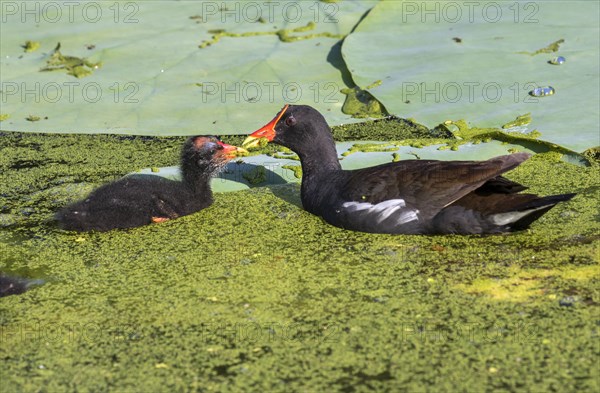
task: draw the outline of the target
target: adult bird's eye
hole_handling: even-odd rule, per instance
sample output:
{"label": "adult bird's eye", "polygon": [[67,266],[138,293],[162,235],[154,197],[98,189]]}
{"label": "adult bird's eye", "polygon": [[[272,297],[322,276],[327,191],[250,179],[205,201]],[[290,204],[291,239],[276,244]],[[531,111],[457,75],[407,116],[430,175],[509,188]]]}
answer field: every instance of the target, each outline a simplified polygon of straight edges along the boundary
{"label": "adult bird's eye", "polygon": [[286,125],[291,127],[292,126],[296,125],[297,122],[294,116],[290,116],[286,118],[285,123]]}

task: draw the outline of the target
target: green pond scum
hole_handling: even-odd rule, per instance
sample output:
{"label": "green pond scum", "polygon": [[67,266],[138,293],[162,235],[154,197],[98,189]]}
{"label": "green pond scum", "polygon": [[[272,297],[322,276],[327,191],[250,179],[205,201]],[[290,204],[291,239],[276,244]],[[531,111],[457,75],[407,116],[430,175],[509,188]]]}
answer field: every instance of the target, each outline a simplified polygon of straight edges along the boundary
{"label": "green pond scum", "polygon": [[367,90],[370,89],[380,86],[382,83],[381,79],[376,81],[366,87]]}
{"label": "green pond scum", "polygon": [[73,56],[65,56],[60,52],[61,44],[59,42],[47,62],[46,66],[40,69],[40,71],[48,71],[65,70],[67,74],[79,78],[85,77],[91,75],[95,69],[99,69],[102,65],[101,62],[93,63],[84,58],[81,58]]}
{"label": "green pond scum", "polygon": [[510,130],[517,127],[529,124],[531,120],[530,114],[525,114],[518,117],[514,120],[502,126],[502,129],[490,127],[491,128],[470,127],[466,121],[461,119],[455,121],[449,120],[437,126],[433,131],[440,132],[447,132],[454,136],[457,140],[452,140],[448,144],[452,150],[457,150],[459,145],[469,143],[474,143],[489,142],[493,140],[520,145],[533,151],[538,153],[547,152],[557,152],[564,160],[585,165],[596,165],[598,161],[585,152],[579,153],[556,144],[538,139],[543,135],[539,131],[533,130],[527,133]]}
{"label": "green pond scum", "polygon": [[247,171],[242,174],[243,178],[247,180],[251,185],[256,185],[267,182],[267,174],[266,169],[262,166],[256,166],[253,170]]}
{"label": "green pond scum", "polygon": [[389,114],[381,102],[376,99],[372,94],[365,89],[361,89],[357,86],[354,87],[341,89],[340,92],[347,96],[342,107],[342,112],[356,118],[379,118],[390,115]]}
{"label": "green pond scum", "polygon": [[302,169],[301,165],[283,165],[282,168],[291,170],[293,173],[295,177],[295,178],[300,179],[302,178]]}
{"label": "green pond scum", "polygon": [[542,53],[553,53],[558,51],[561,44],[562,44],[566,41],[564,39],[560,39],[556,41],[555,41],[543,48],[541,48],[533,52],[524,51],[518,52],[516,53],[523,54],[527,54],[533,56]]}
{"label": "green pond scum", "polygon": [[526,113],[526,114],[518,116],[515,120],[509,122],[503,125],[502,126],[503,129],[510,129],[516,127],[525,126],[531,123],[532,119],[530,113]]}
{"label": "green pond scum", "polygon": [[380,143],[358,143],[351,146],[349,150],[341,154],[343,158],[351,154],[358,152],[362,152],[366,153],[371,152],[392,152],[398,150],[398,146],[393,143],[384,144]]}
{"label": "green pond scum", "polygon": [[597,147],[590,148],[586,150],[581,154],[586,157],[591,161],[589,162],[600,162],[600,146],[595,146]]}
{"label": "green pond scum", "polygon": [[[168,138],[91,135],[53,135],[1,133],[0,144],[0,272],[44,280],[46,284],[19,295],[0,298],[0,378],[4,391],[42,392],[173,391],[436,391],[453,392],[513,391],[558,392],[599,390],[598,353],[599,256],[600,226],[597,205],[600,195],[597,160],[588,166],[564,162],[559,151],[540,152],[506,176],[530,187],[529,191],[545,195],[572,192],[579,193],[571,202],[559,204],[524,232],[497,236],[414,236],[369,234],[340,230],[301,209],[298,184],[251,188],[242,192],[216,193],[214,205],[193,215],[136,229],[96,233],[65,232],[56,228],[51,218],[57,209],[86,195],[92,188],[142,168],[177,165],[184,137]],[[425,145],[431,140],[417,123],[392,119],[333,128],[337,139],[396,140],[402,133]],[[227,143],[240,144],[244,136],[224,138]],[[438,137],[449,130],[434,130]]]}
{"label": "green pond scum", "polygon": [[215,44],[220,41],[221,38],[226,37],[236,38],[243,37],[263,36],[274,35],[278,36],[279,40],[282,42],[288,43],[298,41],[323,37],[337,39],[343,39],[345,36],[341,34],[334,34],[329,32],[325,32],[301,35],[292,35],[295,33],[301,33],[311,31],[316,28],[316,22],[311,21],[306,24],[308,25],[287,29],[280,29],[276,31],[260,31],[256,32],[234,33],[228,32],[224,29],[210,30],[207,32],[213,35],[210,40],[204,40],[198,47],[202,49]]}
{"label": "green pond scum", "polygon": [[41,120],[41,117],[40,116],[30,115],[26,118],[27,121],[34,122]]}
{"label": "green pond scum", "polygon": [[21,46],[24,48],[24,52],[26,52],[27,53],[36,51],[40,46],[40,42],[27,40],[25,43],[25,44]]}

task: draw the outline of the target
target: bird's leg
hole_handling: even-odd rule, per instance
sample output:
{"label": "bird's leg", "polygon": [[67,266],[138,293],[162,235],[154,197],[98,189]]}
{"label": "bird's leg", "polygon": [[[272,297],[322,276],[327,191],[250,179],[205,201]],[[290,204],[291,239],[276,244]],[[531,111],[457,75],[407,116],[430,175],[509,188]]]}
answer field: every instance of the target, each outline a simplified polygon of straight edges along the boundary
{"label": "bird's leg", "polygon": [[152,198],[154,203],[154,207],[155,207],[158,214],[155,216],[153,215],[150,220],[154,223],[160,223],[165,222],[171,219],[178,218],[179,214],[170,206],[168,206],[166,202],[158,197],[154,195]]}

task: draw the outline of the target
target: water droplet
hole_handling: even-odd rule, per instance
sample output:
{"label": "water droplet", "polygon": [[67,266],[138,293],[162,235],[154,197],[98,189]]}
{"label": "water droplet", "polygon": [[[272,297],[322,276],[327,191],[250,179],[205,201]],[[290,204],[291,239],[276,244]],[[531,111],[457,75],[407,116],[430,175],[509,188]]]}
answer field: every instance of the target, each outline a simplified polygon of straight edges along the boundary
{"label": "water droplet", "polygon": [[560,56],[558,56],[549,61],[550,64],[556,65],[560,65],[564,64],[566,60],[564,57]]}
{"label": "water droplet", "polygon": [[541,97],[553,95],[555,94],[555,90],[552,86],[549,86],[545,87],[538,87],[528,93],[532,96],[537,97]]}

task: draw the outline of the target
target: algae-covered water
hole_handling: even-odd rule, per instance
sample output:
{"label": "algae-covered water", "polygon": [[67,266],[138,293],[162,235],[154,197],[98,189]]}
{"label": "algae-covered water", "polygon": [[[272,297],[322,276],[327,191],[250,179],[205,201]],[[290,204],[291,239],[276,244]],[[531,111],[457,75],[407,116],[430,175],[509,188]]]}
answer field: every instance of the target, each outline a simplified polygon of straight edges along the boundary
{"label": "algae-covered water", "polygon": [[[599,391],[598,365],[599,295],[599,213],[600,185],[597,166],[583,167],[561,161],[558,153],[537,154],[507,176],[529,186],[532,192],[543,194],[578,192],[572,201],[558,205],[525,232],[498,236],[412,236],[368,234],[343,231],[300,209],[298,184],[271,185],[237,192],[217,193],[213,207],[173,221],[130,230],[82,234],[57,230],[52,221],[52,213],[100,184],[142,168],[176,165],[183,138],[162,138],[4,133],[0,139],[0,271],[45,280],[46,284],[19,295],[0,298],[0,379],[3,391],[49,392],[158,391],[364,391],[532,391],[536,392]],[[224,141],[238,144],[242,138],[231,137]],[[379,133],[375,122],[370,139]]]}

